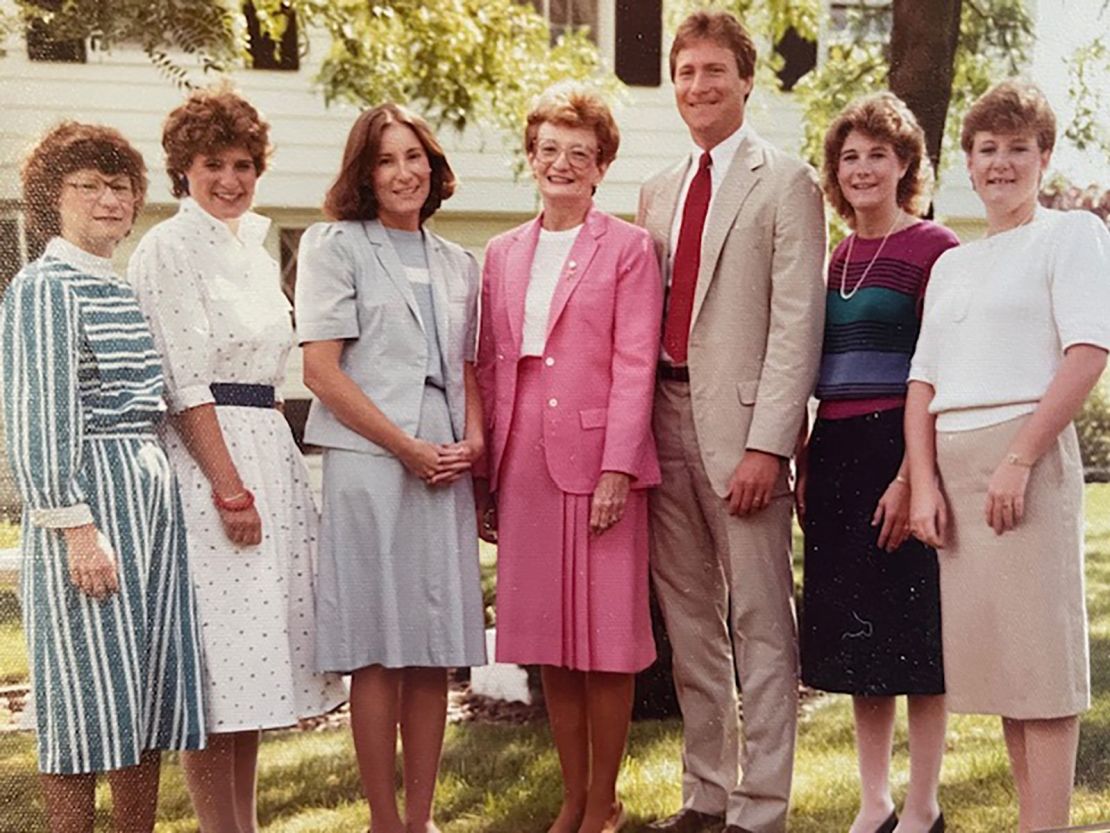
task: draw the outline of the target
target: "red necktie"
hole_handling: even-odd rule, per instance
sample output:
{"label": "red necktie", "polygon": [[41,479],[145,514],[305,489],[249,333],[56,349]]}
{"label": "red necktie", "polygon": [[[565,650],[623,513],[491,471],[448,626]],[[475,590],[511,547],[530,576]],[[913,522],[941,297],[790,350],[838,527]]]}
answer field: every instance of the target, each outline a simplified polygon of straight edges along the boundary
{"label": "red necktie", "polygon": [[701,238],[711,196],[711,156],[705,151],[700,158],[698,170],[692,180],[686,197],[678,239],[673,260],[671,282],[663,336],[663,342],[666,352],[675,364],[685,364],[687,357],[687,345],[700,260]]}

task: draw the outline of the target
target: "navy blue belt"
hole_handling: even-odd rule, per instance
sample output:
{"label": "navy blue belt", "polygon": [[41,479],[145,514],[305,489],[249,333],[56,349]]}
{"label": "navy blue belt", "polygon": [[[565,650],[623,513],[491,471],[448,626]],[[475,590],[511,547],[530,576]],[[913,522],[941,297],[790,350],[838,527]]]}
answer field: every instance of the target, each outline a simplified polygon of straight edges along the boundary
{"label": "navy blue belt", "polygon": [[215,400],[215,405],[221,405],[266,408],[273,408],[275,404],[274,386],[269,385],[245,384],[237,383],[213,383],[209,386]]}

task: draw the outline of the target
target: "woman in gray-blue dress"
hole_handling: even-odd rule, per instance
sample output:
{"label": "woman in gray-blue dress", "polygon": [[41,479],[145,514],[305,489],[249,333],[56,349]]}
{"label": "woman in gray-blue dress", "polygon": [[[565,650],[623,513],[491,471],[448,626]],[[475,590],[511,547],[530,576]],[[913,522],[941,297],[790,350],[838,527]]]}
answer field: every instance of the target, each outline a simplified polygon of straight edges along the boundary
{"label": "woman in gray-blue dress", "polygon": [[204,739],[200,657],[178,487],[154,429],[163,415],[161,362],[132,290],[111,270],[111,252],[131,228],[146,191],[145,169],[140,155],[113,129],[66,122],[47,133],[23,167],[23,189],[31,233],[48,239],[43,256],[25,267],[11,282],[0,313],[6,451],[23,499],[22,552],[23,623],[31,665],[41,778],[52,830],[93,830],[95,773],[106,772],[112,790],[114,819],[117,830],[153,830],[159,775],[159,749],[201,749]]}
{"label": "woman in gray-blue dress", "polygon": [[[323,496],[316,589],[318,670],[351,673],[352,728],[363,787],[372,811],[374,833],[433,832],[432,803],[446,711],[447,668],[485,662],[484,629],[470,465],[483,453],[482,419],[473,367],[479,272],[472,255],[424,229],[423,223],[454,190],[454,177],[438,143],[422,119],[390,103],[363,113],[352,126],[339,175],[325,200],[325,212],[333,221],[308,228],[299,246],[296,303],[298,337],[304,345],[305,383],[316,395],[306,427],[306,441],[324,447]],[[403,822],[394,797],[394,758],[399,727],[404,755],[405,812]]]}

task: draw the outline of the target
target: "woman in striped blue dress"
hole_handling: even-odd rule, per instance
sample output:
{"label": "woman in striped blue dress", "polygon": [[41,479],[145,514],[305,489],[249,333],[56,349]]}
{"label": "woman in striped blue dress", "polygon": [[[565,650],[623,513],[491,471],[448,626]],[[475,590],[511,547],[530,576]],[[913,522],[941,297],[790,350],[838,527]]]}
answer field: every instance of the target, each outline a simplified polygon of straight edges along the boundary
{"label": "woman in striped blue dress", "polygon": [[23,623],[28,646],[37,723],[39,762],[51,829],[56,832],[93,830],[95,773],[106,772],[112,789],[114,826],[121,831],[152,831],[157,797],[160,749],[195,749],[203,746],[204,730],[198,642],[179,496],[170,466],[154,431],[163,415],[161,363],[132,290],[113,272],[109,257],[131,227],[145,195],[146,179],[142,157],[113,129],[67,122],[51,130],[32,152],[21,172],[30,232],[48,240],[42,257],[26,266],[13,280],[0,311],[4,420],[8,456],[24,502],[22,534]]}

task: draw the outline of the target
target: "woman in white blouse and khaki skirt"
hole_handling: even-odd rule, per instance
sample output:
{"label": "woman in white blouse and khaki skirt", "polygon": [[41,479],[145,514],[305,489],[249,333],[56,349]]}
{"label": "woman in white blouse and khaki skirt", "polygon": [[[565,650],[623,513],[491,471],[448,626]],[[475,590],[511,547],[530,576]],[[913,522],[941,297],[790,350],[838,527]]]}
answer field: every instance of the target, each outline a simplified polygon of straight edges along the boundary
{"label": "woman in white blouse and khaki skirt", "polygon": [[971,181],[987,212],[987,237],[945,252],[934,266],[912,369],[906,412],[906,440],[912,480],[911,525],[916,537],[939,548],[945,677],[949,711],[1000,714],[1018,796],[1020,831],[1067,826],[1081,712],[1089,706],[1089,670],[1083,570],[1083,475],[1073,419],[1105,367],[1110,340],[1110,234],[1098,218],[1086,212],[1063,213],[1038,207],[1037,194],[1055,142],[1055,117],[1039,88],[1009,80],[988,91],[970,109],[961,132]]}

